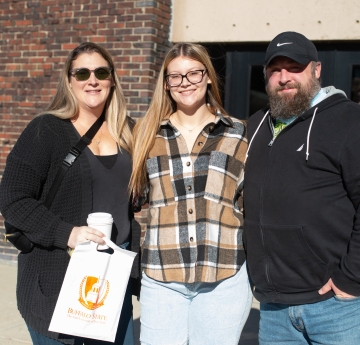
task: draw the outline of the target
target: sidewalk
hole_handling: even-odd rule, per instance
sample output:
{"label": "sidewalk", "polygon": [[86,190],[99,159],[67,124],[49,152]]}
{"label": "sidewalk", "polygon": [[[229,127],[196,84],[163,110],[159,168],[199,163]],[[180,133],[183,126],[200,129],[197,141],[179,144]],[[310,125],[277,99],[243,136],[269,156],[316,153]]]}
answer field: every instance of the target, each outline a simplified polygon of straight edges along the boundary
{"label": "sidewalk", "polygon": [[[16,281],[17,267],[14,265],[8,265],[0,261],[0,304],[2,307],[2,313],[0,313],[0,345],[19,345],[32,344],[28,331],[24,322],[17,309],[15,293],[16,293]],[[239,345],[258,345],[257,337],[259,314],[259,304],[255,301],[253,304],[249,318],[246,324],[240,340]],[[135,339],[139,339],[140,329],[140,309],[139,302],[133,297],[134,312],[133,310],[135,331]],[[140,345],[138,341],[135,345]]]}

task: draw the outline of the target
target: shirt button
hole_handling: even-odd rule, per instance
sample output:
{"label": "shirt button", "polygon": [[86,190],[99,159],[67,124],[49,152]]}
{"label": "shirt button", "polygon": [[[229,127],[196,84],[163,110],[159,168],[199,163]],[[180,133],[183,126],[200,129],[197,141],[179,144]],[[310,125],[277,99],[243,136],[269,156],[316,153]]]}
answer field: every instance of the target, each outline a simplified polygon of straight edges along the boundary
{"label": "shirt button", "polygon": [[188,210],[189,214],[192,214],[194,212],[192,211],[194,210],[190,209]]}
{"label": "shirt button", "polygon": [[190,191],[192,188],[189,184],[187,187],[187,191],[188,189]]}
{"label": "shirt button", "polygon": [[210,126],[209,129],[210,133],[211,132],[214,130],[214,126]]}
{"label": "shirt button", "polygon": [[198,146],[202,146],[203,144],[203,142],[198,142]]}
{"label": "shirt button", "polygon": [[190,242],[193,242],[194,239],[192,238],[194,237],[190,237]]}
{"label": "shirt button", "polygon": [[192,164],[189,162],[187,162],[186,165],[189,166]]}

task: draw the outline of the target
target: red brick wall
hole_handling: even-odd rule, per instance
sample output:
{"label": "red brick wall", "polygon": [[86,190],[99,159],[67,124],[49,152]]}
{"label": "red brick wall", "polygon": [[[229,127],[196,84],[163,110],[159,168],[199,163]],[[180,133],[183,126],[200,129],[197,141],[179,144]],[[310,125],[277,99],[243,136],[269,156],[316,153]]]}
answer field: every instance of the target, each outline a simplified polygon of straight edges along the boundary
{"label": "red brick wall", "polygon": [[[6,158],[24,127],[36,114],[45,109],[55,92],[60,71],[69,52],[81,42],[88,41],[99,43],[112,54],[121,79],[127,102],[129,115],[133,117],[141,117],[147,108],[152,95],[153,87],[165,53],[170,44],[168,40],[171,15],[171,0],[142,1],[124,0],[76,0],[72,2],[65,0],[54,0],[42,1],[35,0],[31,1],[0,1],[0,178],[4,170]],[[7,244],[0,243],[0,259],[14,259],[17,252]],[[0,232],[2,232],[2,223],[0,217]]]}

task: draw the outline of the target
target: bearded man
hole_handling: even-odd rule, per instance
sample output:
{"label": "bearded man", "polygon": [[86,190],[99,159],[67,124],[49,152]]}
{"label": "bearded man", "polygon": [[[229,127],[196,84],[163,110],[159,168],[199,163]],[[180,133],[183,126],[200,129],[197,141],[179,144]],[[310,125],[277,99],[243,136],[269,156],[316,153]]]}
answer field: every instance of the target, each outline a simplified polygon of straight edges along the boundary
{"label": "bearded man", "polygon": [[244,198],[245,223],[243,235],[249,273],[255,297],[260,301],[260,322],[259,345],[299,345],[303,344],[360,345],[360,111],[360,106],[346,98],[345,93],[332,87],[320,88],[321,64],[314,44],[301,34],[294,32],[284,32],[275,37],[267,49],[264,69],[266,86],[271,108],[258,111],[248,121],[249,148],[245,171]]}

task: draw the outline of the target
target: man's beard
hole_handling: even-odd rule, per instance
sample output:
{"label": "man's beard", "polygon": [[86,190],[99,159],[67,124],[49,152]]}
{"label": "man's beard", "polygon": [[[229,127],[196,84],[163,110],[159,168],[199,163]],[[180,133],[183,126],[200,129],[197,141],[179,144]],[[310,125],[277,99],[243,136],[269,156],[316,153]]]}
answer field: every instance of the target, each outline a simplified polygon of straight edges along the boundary
{"label": "man's beard", "polygon": [[[315,95],[319,92],[320,88],[320,81],[313,75],[311,79],[306,85],[297,82],[283,86],[279,86],[272,89],[270,89],[268,82],[266,86],[266,91],[269,97],[269,103],[272,117],[286,119],[298,116],[311,107],[311,102]],[[290,88],[296,88],[297,90],[296,94],[279,94],[278,91]]]}

